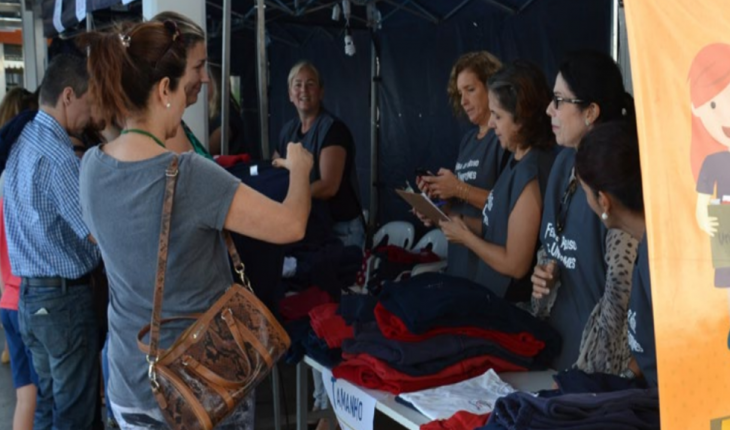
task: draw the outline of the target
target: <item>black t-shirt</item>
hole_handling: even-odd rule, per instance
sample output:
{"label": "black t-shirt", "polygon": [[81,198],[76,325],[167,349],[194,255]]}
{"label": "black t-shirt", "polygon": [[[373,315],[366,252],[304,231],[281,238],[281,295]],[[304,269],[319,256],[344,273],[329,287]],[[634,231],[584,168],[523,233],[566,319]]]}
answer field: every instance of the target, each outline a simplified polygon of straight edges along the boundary
{"label": "black t-shirt", "polygon": [[[330,128],[323,140],[320,151],[332,146],[340,146],[344,148],[346,152],[346,159],[342,177],[339,189],[335,195],[328,201],[330,209],[331,216],[334,222],[347,221],[351,220],[359,216],[360,212],[360,207],[351,177],[355,168],[355,150],[353,137],[347,126],[343,122],[335,118]],[[299,127],[296,132],[299,139],[303,140],[305,136]],[[321,153],[314,154],[318,161]],[[314,165],[319,166],[318,162]]]}

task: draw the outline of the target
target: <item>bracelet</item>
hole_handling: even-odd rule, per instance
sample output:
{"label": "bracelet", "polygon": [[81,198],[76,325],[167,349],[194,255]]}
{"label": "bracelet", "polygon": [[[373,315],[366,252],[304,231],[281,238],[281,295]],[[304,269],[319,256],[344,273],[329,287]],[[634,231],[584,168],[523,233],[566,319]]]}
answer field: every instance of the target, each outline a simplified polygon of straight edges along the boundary
{"label": "bracelet", "polygon": [[457,187],[457,197],[461,200],[467,203],[470,190],[471,187],[467,184],[465,183],[460,183]]}

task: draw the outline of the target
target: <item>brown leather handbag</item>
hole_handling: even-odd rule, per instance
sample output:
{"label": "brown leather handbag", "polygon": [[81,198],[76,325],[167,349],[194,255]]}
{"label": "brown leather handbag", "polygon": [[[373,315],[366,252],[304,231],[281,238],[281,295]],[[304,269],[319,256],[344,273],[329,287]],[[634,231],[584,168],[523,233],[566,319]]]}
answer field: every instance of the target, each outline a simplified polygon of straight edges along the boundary
{"label": "brown leather handbag", "polygon": [[[239,403],[269,374],[273,366],[289,347],[290,340],[286,332],[267,308],[256,298],[244,273],[244,269],[229,233],[224,233],[230,256],[243,285],[235,283],[203,314],[160,319],[166,271],[171,217],[179,161],[175,156],[166,172],[166,184],[162,215],[156,282],[151,323],[138,333],[138,347],[146,354],[149,365],[148,374],[152,390],[164,416],[171,428],[185,430],[212,429],[234,410]],[[160,327],[169,321],[196,320],[166,351],[158,348]],[[149,347],[142,340],[150,332]]]}

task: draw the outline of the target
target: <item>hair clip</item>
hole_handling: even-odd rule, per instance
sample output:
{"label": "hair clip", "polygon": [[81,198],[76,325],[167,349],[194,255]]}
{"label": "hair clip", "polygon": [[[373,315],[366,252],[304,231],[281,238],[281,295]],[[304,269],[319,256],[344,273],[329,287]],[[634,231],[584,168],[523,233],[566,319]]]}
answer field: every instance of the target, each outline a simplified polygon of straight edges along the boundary
{"label": "hair clip", "polygon": [[173,42],[180,40],[181,42],[183,41],[183,37],[181,32],[178,27],[177,23],[171,20],[166,20],[164,23],[166,29],[168,30],[172,37]]}
{"label": "hair clip", "polygon": [[129,35],[125,35],[120,33],[118,36],[122,44],[125,48],[129,48],[130,46],[131,38]]}

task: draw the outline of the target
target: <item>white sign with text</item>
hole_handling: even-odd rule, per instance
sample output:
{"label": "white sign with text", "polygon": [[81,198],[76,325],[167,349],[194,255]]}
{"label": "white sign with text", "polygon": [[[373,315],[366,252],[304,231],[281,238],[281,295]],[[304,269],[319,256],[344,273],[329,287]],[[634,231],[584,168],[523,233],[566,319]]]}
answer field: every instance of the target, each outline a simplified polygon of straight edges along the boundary
{"label": "white sign with text", "polygon": [[342,430],[373,430],[376,399],[366,394],[360,389],[352,384],[342,379],[335,379],[329,369],[322,370],[322,377],[330,402],[339,422],[340,426]]}

